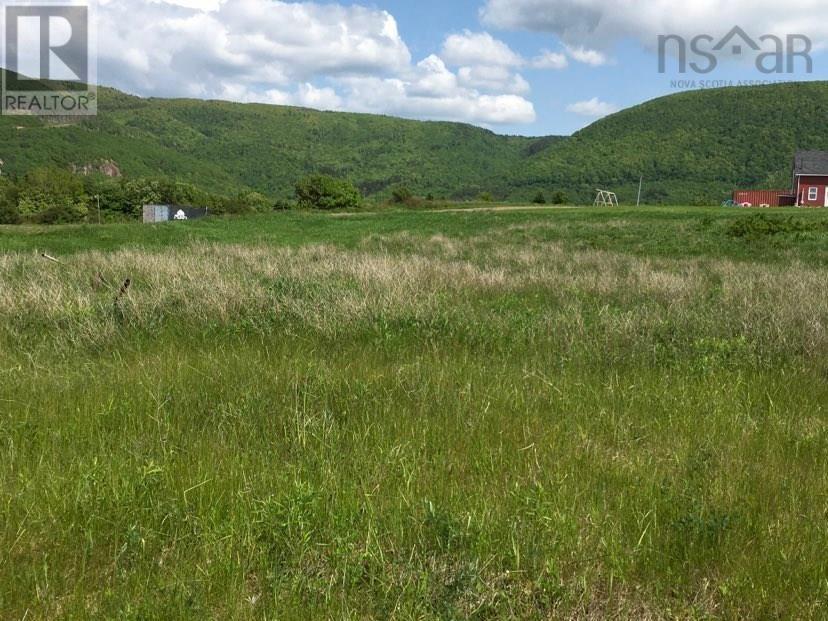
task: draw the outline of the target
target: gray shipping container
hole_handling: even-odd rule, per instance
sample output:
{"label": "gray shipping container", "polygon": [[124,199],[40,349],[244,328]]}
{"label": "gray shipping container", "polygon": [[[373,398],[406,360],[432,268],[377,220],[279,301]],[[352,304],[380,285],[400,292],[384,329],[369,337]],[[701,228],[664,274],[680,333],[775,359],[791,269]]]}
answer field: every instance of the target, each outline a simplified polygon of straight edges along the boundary
{"label": "gray shipping container", "polygon": [[181,207],[169,205],[145,205],[143,208],[143,223],[157,223],[175,221],[181,221],[201,218],[208,215],[208,210],[204,208],[199,208]]}

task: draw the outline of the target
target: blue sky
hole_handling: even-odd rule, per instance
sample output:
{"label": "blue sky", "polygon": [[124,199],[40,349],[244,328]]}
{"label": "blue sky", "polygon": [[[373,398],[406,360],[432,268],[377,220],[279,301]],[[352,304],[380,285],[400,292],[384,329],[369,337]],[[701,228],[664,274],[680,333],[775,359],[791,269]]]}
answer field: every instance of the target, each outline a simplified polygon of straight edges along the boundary
{"label": "blue sky", "polygon": [[[183,96],[291,105],[473,123],[503,133],[530,135],[570,134],[608,113],[680,90],[672,81],[686,79],[690,88],[738,81],[828,79],[828,8],[822,0],[790,0],[782,6],[775,0],[697,0],[678,11],[673,0],[388,0],[315,3],[264,0],[101,0],[99,11],[99,81],[140,95]],[[737,24],[750,36],[804,34],[812,40],[814,71],[808,75],[800,58],[795,74],[764,75],[752,64],[757,54],[748,48],[738,58],[719,57],[718,69],[707,75],[658,73],[658,34],[680,34],[688,39],[706,33],[717,40]]]}
{"label": "blue sky", "polygon": [[[606,66],[571,66],[560,72],[530,70],[523,73],[532,86],[532,96],[538,118],[534,124],[494,127],[497,132],[538,135],[569,134],[594,121],[593,117],[585,117],[565,110],[573,102],[595,98],[624,108],[679,91],[672,81],[696,79],[696,88],[702,88],[701,80],[712,82],[770,79],[752,66],[728,61],[711,76],[681,75],[674,71],[666,75],[658,74],[658,53],[646,49],[632,37],[622,37],[609,48],[614,63]],[[384,8],[397,17],[401,33],[415,56],[425,56],[440,46],[447,32],[459,32],[466,29],[487,31],[526,57],[531,57],[544,47],[559,51],[562,46],[560,39],[552,33],[502,30],[481,24],[480,16],[481,2],[469,0],[407,2],[403,0],[390,0],[367,5]],[[783,75],[782,79],[805,80],[828,80],[828,55],[818,52],[814,54],[814,72],[810,74],[800,70],[794,76]],[[711,12],[711,21],[716,17]]]}

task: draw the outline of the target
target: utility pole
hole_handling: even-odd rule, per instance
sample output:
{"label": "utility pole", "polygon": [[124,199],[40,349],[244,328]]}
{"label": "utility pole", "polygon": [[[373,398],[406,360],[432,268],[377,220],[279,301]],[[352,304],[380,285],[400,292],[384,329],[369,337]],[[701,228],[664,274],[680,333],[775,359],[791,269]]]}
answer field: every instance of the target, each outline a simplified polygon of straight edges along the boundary
{"label": "utility pole", "polygon": [[95,195],[96,200],[97,204],[98,218],[98,223],[101,224],[102,222],[101,216],[100,201],[100,197],[99,195]]}
{"label": "utility pole", "polygon": [[637,207],[640,207],[641,196],[643,183],[643,176],[641,176],[639,185],[637,203]]}

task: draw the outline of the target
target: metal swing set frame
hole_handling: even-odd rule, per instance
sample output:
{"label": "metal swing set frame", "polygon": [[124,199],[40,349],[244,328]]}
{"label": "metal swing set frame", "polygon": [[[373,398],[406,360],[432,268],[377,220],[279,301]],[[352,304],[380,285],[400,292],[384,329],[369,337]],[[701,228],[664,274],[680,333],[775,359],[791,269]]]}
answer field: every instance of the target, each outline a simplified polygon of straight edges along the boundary
{"label": "metal swing set frame", "polygon": [[594,207],[620,207],[616,193],[604,190],[598,189],[597,192],[598,193],[594,203]]}

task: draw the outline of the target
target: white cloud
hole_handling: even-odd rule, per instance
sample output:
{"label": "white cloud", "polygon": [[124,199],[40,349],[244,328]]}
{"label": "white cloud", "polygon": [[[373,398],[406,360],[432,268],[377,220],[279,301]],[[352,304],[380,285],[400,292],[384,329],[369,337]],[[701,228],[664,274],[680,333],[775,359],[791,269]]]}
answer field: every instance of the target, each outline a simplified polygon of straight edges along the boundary
{"label": "white cloud", "polygon": [[531,89],[530,85],[522,76],[502,67],[474,66],[476,67],[461,67],[458,71],[458,82],[468,88],[481,90],[487,92],[497,92],[522,95],[528,94]]}
{"label": "white cloud", "polygon": [[493,96],[485,95],[479,97],[475,102],[475,114],[486,122],[493,124],[518,124],[535,122],[536,116],[533,105],[521,97],[514,95],[505,95]]}
{"label": "white cloud", "polygon": [[162,4],[164,3],[176,5],[199,10],[210,11],[218,10],[224,0],[150,0],[153,2]]}
{"label": "white cloud", "polygon": [[212,8],[196,8],[169,2],[146,2],[134,0],[111,0],[99,6],[99,75],[102,82],[134,92],[157,95],[188,95],[209,97],[220,93],[228,83],[251,87],[295,84],[320,76],[365,72],[395,72],[410,65],[410,52],[398,34],[395,20],[389,13],[355,6],[323,5],[261,0],[227,0],[213,4],[181,0],[189,5],[204,5]]}
{"label": "white cloud", "polygon": [[214,95],[215,99],[232,101],[244,103],[257,103],[306,107],[321,110],[342,110],[343,103],[341,97],[331,88],[318,88],[308,83],[300,84],[293,90],[270,89],[264,90],[254,90],[239,84],[227,83]]}
{"label": "white cloud", "polygon": [[486,33],[465,32],[447,37],[442,51],[456,71],[448,68],[442,58],[434,54],[415,64],[390,12],[356,5],[328,4],[274,0],[99,0],[99,82],[141,95],[201,98],[304,106],[322,109],[364,111],[486,124],[532,122],[536,118],[533,104],[521,96],[530,91],[528,82],[514,70],[525,61],[505,44]]}
{"label": "white cloud", "polygon": [[473,33],[466,29],[462,34],[454,34],[447,37],[444,43],[441,56],[448,64],[456,66],[467,65],[476,65],[506,67],[516,67],[524,64],[524,59],[518,54],[511,50],[507,44],[494,38],[488,33]]}
{"label": "white cloud", "polygon": [[608,56],[602,52],[580,46],[566,46],[567,54],[575,61],[595,67],[603,66],[610,63]]}
{"label": "white cloud", "polygon": [[456,91],[458,87],[457,77],[448,69],[442,59],[435,55],[431,55],[418,63],[414,71],[409,73],[409,79],[406,84],[406,92],[410,95],[418,97],[435,98]]}
{"label": "white cloud", "polygon": [[533,68],[542,69],[561,70],[567,68],[569,64],[566,54],[554,52],[547,50],[542,50],[540,54],[532,60],[532,64]]}
{"label": "white cloud", "polygon": [[495,124],[521,124],[534,122],[536,116],[533,104],[519,95],[511,94],[484,94],[466,84],[447,68],[444,62],[438,56],[432,55],[419,63],[404,75],[395,78],[355,77],[344,78],[340,81],[347,90],[347,95],[344,100],[347,109],[364,112],[388,113],[406,117],[461,121],[488,125]]}
{"label": "white cloud", "polygon": [[338,110],[342,109],[343,101],[333,88],[318,88],[308,83],[299,86],[292,100],[297,105],[322,110]]}
{"label": "white cloud", "polygon": [[602,48],[621,38],[630,37],[637,39],[648,48],[656,47],[658,34],[675,34],[690,36],[705,33],[720,38],[735,25],[740,25],[753,36],[768,34],[784,35],[798,33],[809,35],[818,44],[828,42],[828,4],[821,0],[789,0],[783,3],[776,0],[695,0],[678,6],[674,0],[488,0],[480,12],[484,24],[499,28],[554,33],[568,44]]}
{"label": "white cloud", "polygon": [[478,90],[488,94],[503,94],[526,95],[531,89],[529,83],[515,70],[528,62],[520,55],[515,52],[505,43],[492,37],[489,33],[474,33],[466,29],[463,33],[449,35],[445,40],[439,57],[449,65],[459,67],[457,74],[458,83],[465,88]]}
{"label": "white cloud", "polygon": [[602,101],[596,97],[588,100],[577,102],[567,106],[567,111],[583,116],[595,118],[600,118],[614,113],[618,111],[618,107],[616,105]]}

